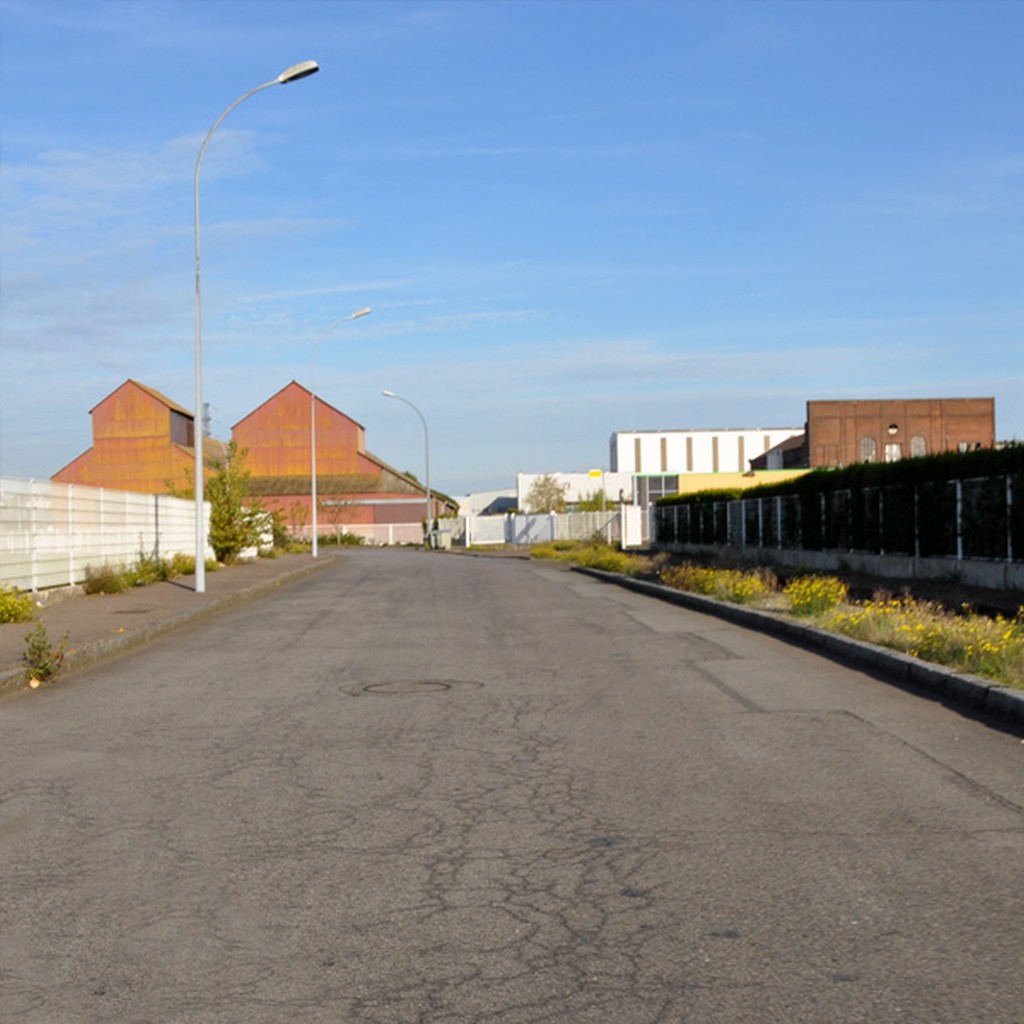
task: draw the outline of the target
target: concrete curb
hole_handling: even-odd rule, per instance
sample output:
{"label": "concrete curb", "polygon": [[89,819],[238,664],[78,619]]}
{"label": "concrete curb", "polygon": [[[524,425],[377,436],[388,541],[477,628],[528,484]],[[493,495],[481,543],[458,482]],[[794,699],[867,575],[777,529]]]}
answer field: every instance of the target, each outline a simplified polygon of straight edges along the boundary
{"label": "concrete curb", "polygon": [[822,654],[837,661],[865,668],[905,686],[924,691],[959,707],[986,714],[1017,725],[1024,724],[1024,692],[995,684],[981,677],[958,673],[943,666],[929,663],[901,653],[806,625],[781,615],[722,602],[700,595],[679,591],[664,585],[585,567],[574,566],[573,570],[636,592],[727,620],[743,627],[757,630]]}
{"label": "concrete curb", "polygon": [[[139,647],[156,638],[181,628],[197,619],[214,615],[325,568],[333,563],[329,557],[245,588],[208,600],[200,606],[177,613],[165,619],[160,619],[118,635],[80,644],[72,651],[67,652],[61,664],[58,680]],[[0,669],[0,695],[28,688],[24,667]]]}

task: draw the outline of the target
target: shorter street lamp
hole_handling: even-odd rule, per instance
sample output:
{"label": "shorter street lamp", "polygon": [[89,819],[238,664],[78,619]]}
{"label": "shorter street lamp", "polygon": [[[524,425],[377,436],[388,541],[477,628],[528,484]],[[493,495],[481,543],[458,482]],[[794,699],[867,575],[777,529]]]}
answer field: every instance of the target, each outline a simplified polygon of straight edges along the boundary
{"label": "shorter street lamp", "polygon": [[311,463],[312,543],[311,553],[313,558],[318,557],[317,480],[316,417],[316,363],[319,346],[330,332],[340,324],[371,314],[371,308],[365,307],[348,316],[340,318],[329,325],[321,334],[314,345],[311,375],[310,433],[311,441]]}
{"label": "shorter street lamp", "polygon": [[425,476],[426,498],[426,520],[425,524],[428,547],[431,539],[431,502],[430,479],[429,438],[427,423],[421,411],[410,401],[390,390],[385,389],[381,392],[384,397],[394,399],[402,402],[414,410],[419,417],[423,426],[425,449]]}

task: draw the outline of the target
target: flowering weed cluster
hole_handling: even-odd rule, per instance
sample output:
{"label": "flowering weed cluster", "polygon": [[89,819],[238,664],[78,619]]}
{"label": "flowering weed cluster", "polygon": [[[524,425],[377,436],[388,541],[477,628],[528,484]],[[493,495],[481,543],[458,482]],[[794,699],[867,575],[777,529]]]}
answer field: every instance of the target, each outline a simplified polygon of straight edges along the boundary
{"label": "flowering weed cluster", "polygon": [[[815,619],[818,626],[961,671],[986,677],[1003,684],[1024,689],[1024,607],[1014,619],[975,614],[965,606],[958,614],[931,602],[879,594],[869,602],[849,603],[847,586],[838,578],[812,575],[792,578],[782,590],[783,608],[795,616]],[[766,608],[779,608],[778,598],[772,599],[775,587],[766,583],[763,569],[748,573],[686,564],[664,570],[660,579],[669,586],[723,600],[754,603]]]}
{"label": "flowering weed cluster", "polygon": [[16,588],[0,585],[0,623],[8,623],[29,622],[36,616],[36,606],[32,595],[20,591]]}
{"label": "flowering weed cluster", "polygon": [[838,578],[813,575],[794,578],[787,583],[783,592],[789,603],[790,611],[795,615],[801,617],[812,617],[819,616],[831,611],[845,602],[848,594],[848,587]]}
{"label": "flowering weed cluster", "polygon": [[684,564],[666,569],[661,575],[662,582],[676,589],[697,593],[739,604],[750,604],[769,597],[777,590],[777,580],[771,572],[764,570],[746,572],[738,570],[716,569],[690,564]]}
{"label": "flowering weed cluster", "polygon": [[1024,687],[1024,607],[1012,621],[1003,616],[991,617],[975,614],[965,607],[959,615],[933,604],[906,597],[877,596],[871,601],[837,611],[825,622],[828,628],[865,641],[898,650],[909,655],[1019,687]]}

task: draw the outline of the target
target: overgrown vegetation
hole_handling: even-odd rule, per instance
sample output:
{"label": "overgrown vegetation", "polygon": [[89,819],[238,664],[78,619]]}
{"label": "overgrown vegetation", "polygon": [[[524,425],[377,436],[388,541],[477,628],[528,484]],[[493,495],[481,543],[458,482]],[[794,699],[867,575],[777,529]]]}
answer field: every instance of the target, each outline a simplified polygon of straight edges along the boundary
{"label": "overgrown vegetation", "polygon": [[819,627],[1019,689],[1024,689],[1024,606],[1014,618],[980,615],[965,605],[955,612],[933,602],[878,592],[871,601],[850,602],[847,585],[839,578],[814,574],[793,577],[781,587],[773,573],[764,569],[745,570],[711,567],[692,563],[674,564],[657,572],[655,562],[594,542],[557,542],[533,548],[533,555],[627,575],[649,574],[675,589],[701,594],[715,599],[797,616]]}
{"label": "overgrown vegetation", "polygon": [[966,606],[957,614],[931,602],[920,601],[908,596],[895,597],[879,593],[870,601],[836,609],[823,623],[828,628],[867,642],[891,648],[924,660],[941,664],[1024,689],[1024,607],[1013,620],[1000,615],[991,617],[975,614]]}
{"label": "overgrown vegetation", "polygon": [[[87,594],[113,594],[154,583],[194,574],[195,570],[195,560],[193,556],[177,553],[169,560],[140,552],[136,562],[127,567],[121,568],[105,564],[98,567],[86,566],[83,588]],[[205,569],[211,573],[220,567],[215,561],[207,560]]]}
{"label": "overgrown vegetation", "polygon": [[676,589],[698,593],[734,603],[749,604],[769,597],[778,589],[778,579],[769,571],[764,569],[751,572],[723,569],[715,569],[687,563],[666,569],[661,575],[662,581]]}
{"label": "overgrown vegetation", "polygon": [[535,546],[531,552],[534,557],[576,564],[590,568],[632,576],[646,571],[646,562],[637,556],[626,553],[596,538],[591,541],[559,541]]}
{"label": "overgrown vegetation", "polygon": [[24,593],[13,587],[0,585],[0,623],[16,623],[29,622],[34,618],[36,611],[35,602],[31,594]]}

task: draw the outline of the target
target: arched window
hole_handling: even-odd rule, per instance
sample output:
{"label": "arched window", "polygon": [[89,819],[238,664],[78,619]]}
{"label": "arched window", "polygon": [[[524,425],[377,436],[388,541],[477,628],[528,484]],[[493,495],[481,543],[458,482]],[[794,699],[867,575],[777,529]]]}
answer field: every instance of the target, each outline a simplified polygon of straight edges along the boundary
{"label": "arched window", "polygon": [[860,460],[863,462],[875,462],[877,458],[877,444],[874,438],[870,436],[864,436],[860,442]]}
{"label": "arched window", "polygon": [[920,435],[916,435],[911,438],[910,445],[910,453],[911,457],[921,457],[927,455],[927,441],[925,437]]}

